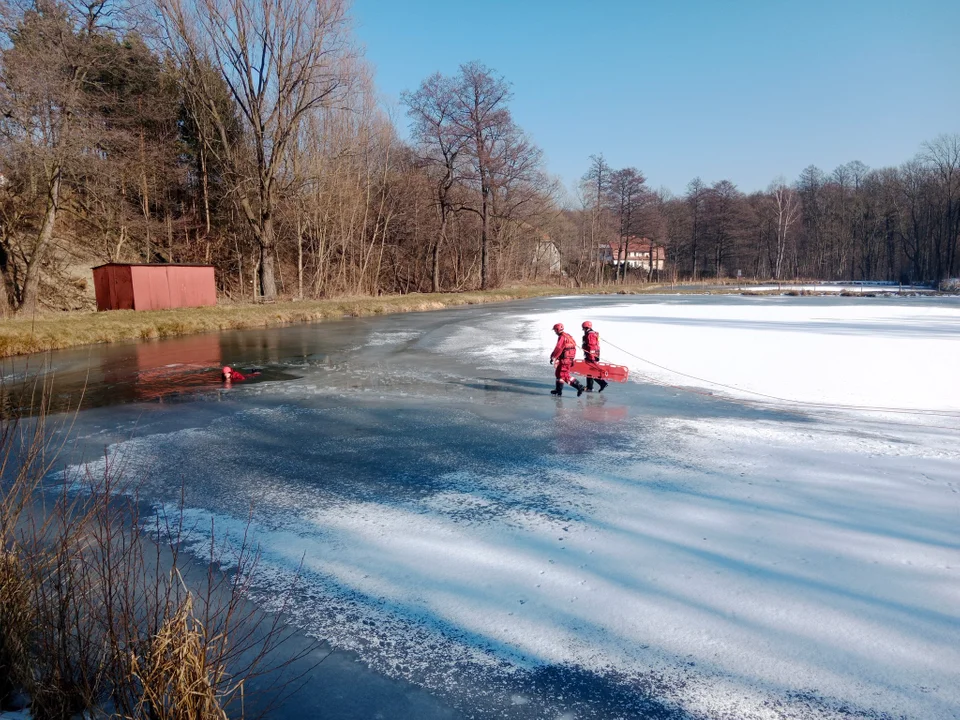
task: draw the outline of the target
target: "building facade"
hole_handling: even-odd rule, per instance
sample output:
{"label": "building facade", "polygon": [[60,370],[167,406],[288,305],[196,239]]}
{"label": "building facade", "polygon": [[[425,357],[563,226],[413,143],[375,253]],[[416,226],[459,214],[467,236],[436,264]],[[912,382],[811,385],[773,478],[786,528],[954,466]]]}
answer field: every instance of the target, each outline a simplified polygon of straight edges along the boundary
{"label": "building facade", "polygon": [[665,268],[665,248],[646,238],[628,237],[622,242],[616,241],[602,244],[599,249],[601,261],[608,265],[619,266],[625,264],[627,268],[636,269],[650,270],[652,265],[652,270],[661,271]]}

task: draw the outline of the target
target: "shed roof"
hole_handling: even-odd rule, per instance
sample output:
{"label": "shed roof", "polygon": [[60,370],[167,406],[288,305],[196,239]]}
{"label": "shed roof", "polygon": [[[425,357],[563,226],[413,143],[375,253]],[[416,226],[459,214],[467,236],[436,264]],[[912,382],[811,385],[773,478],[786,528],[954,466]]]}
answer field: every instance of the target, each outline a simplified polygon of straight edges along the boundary
{"label": "shed roof", "polygon": [[94,269],[111,266],[134,267],[215,267],[210,264],[173,263],[128,263],[110,262],[91,268]]}

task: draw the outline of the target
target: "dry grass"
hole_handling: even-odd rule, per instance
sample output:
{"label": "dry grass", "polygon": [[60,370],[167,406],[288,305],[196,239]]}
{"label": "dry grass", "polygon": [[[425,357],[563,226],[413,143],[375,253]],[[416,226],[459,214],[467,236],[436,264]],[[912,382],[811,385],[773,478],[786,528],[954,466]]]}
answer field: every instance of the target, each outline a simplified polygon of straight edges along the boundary
{"label": "dry grass", "polygon": [[28,682],[23,672],[28,664],[28,649],[36,615],[32,602],[32,587],[15,548],[8,550],[0,548],[0,708],[4,707],[8,697]]}
{"label": "dry grass", "polygon": [[223,708],[227,679],[225,666],[209,655],[210,640],[203,625],[194,615],[192,597],[188,592],[178,610],[165,620],[142,657],[131,654],[131,674],[141,683],[142,695],[131,718],[149,720],[227,720],[227,715]]}
{"label": "dry grass", "polygon": [[510,288],[483,292],[416,294],[398,296],[346,298],[316,301],[289,301],[266,304],[225,304],[211,307],[156,311],[73,312],[44,314],[31,318],[0,319],[0,358],[84,345],[143,339],[170,337],[205,332],[264,327],[356,317],[436,310],[445,308],[548,296],[579,294],[635,294],[659,291],[662,285],[624,286],[607,285],[600,287],[564,288],[555,286]]}
{"label": "dry grass", "polygon": [[232,573],[218,572],[224,545],[211,528],[210,555],[186,584],[181,576],[180,547],[191,530],[184,527],[183,500],[172,512],[159,514],[147,524],[141,515],[140,478],[128,477],[123,456],[106,454],[103,469],[81,467],[66,473],[51,473],[71,432],[67,419],[48,424],[49,398],[45,387],[38,388],[35,417],[0,416],[0,711],[15,697],[28,697],[31,716],[38,720],[59,720],[80,715],[96,716],[109,709],[114,717],[145,720],[224,720],[227,716],[243,718],[245,681],[258,677],[263,690],[282,700],[299,677],[287,669],[316,654],[317,644],[309,641],[285,648],[297,630],[285,623],[287,601],[293,594],[298,578],[275,591],[279,604],[276,614],[267,614],[247,599],[259,556],[246,535],[229,543]]}

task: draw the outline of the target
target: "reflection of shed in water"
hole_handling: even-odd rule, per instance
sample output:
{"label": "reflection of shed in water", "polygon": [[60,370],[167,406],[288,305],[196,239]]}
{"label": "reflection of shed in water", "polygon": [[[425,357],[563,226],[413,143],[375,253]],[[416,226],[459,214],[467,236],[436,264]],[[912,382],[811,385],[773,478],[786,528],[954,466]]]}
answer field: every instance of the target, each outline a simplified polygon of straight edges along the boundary
{"label": "reflection of shed in water", "polygon": [[120,309],[151,310],[216,305],[216,295],[214,267],[207,265],[165,264],[131,264],[110,263],[93,268],[93,272],[98,311]]}
{"label": "reflection of shed in water", "polygon": [[113,384],[116,391],[132,400],[155,400],[171,394],[218,384],[222,353],[220,334],[206,334],[158,341],[146,341],[136,344],[136,364],[132,367],[118,367],[106,377],[107,382]]}
{"label": "reflection of shed in water", "polygon": [[216,332],[176,338],[152,341],[142,341],[136,345],[137,369],[141,372],[163,367],[177,365],[191,365],[199,367],[220,366],[222,356],[220,335]]}

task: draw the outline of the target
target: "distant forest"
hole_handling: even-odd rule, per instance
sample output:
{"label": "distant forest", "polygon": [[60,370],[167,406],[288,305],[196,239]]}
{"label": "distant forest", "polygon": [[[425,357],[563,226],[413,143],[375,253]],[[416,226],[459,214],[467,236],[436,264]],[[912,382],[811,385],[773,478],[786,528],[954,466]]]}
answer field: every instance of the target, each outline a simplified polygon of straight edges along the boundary
{"label": "distant forest", "polygon": [[[402,112],[394,118],[379,104],[369,70],[351,35],[343,0],[156,0],[128,5],[118,0],[13,0],[2,5],[0,37],[0,313],[31,312],[39,307],[59,307],[84,280],[68,270],[108,261],[212,263],[223,295],[238,301],[461,290],[534,282],[586,283],[721,278],[794,279],[935,281],[958,275],[960,228],[960,135],[944,135],[924,144],[916,157],[895,168],[871,169],[855,161],[827,173],[811,165],[795,181],[775,180],[765,192],[743,193],[731,182],[692,180],[681,198],[651,188],[640,169],[611,167],[601,154],[585,160],[583,182],[573,198],[546,171],[541,154],[509,112],[512,93],[509,81],[479,62],[466,63],[452,76],[435,74],[402,96]],[[604,267],[599,248],[623,246],[630,238],[645,239],[665,252],[665,269]]]}

